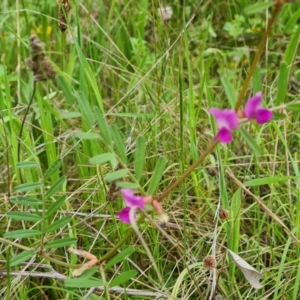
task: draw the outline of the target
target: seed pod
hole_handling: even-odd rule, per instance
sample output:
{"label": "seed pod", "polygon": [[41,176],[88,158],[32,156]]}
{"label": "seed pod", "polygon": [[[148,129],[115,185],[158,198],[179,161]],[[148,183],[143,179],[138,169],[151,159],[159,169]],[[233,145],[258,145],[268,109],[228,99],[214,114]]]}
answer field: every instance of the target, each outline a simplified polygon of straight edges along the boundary
{"label": "seed pod", "polygon": [[31,53],[31,58],[26,58],[26,63],[29,69],[33,72],[35,81],[45,81],[49,79],[53,79],[55,77],[56,73],[53,67],[52,66],[51,62],[46,55],[44,50],[45,46],[45,45],[39,38],[36,34],[31,35],[31,36],[29,40],[29,44]]}
{"label": "seed pod", "polygon": [[67,23],[67,19],[66,19],[70,10],[70,5],[69,0],[58,0],[58,26],[61,32],[65,32],[66,31],[68,27]]}
{"label": "seed pod", "polygon": [[226,220],[227,219],[229,215],[229,211],[221,208],[219,212],[219,216],[221,220]]}
{"label": "seed pod", "polygon": [[211,255],[209,255],[205,257],[203,261],[203,267],[208,270],[212,270],[216,267],[217,263],[215,257]]}

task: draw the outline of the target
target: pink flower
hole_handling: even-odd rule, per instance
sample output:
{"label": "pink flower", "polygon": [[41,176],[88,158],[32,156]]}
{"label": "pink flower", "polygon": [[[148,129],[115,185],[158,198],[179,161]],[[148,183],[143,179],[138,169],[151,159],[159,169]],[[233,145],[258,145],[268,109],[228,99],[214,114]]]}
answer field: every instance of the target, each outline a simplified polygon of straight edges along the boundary
{"label": "pink flower", "polygon": [[130,189],[121,189],[121,192],[125,202],[126,203],[126,207],[118,213],[118,216],[121,222],[130,224],[131,222],[129,214],[131,209],[134,208],[144,209],[145,204],[144,200],[142,196],[137,196],[135,195],[135,191]]}
{"label": "pink flower", "polygon": [[268,109],[262,107],[262,92],[257,92],[253,97],[248,100],[245,106],[244,113],[247,119],[256,119],[257,123],[259,124],[263,124],[267,122],[273,117],[273,112]]}
{"label": "pink flower", "polygon": [[219,130],[216,137],[217,138],[223,143],[229,143],[233,140],[232,139],[231,131],[237,129],[239,123],[237,113],[232,109],[226,109],[220,110],[216,108],[211,108],[209,111],[216,119],[217,126]]}

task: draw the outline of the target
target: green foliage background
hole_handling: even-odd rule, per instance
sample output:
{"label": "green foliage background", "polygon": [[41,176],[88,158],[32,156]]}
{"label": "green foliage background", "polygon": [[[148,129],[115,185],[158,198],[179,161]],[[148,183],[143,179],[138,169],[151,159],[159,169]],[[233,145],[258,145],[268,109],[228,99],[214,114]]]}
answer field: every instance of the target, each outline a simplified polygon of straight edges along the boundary
{"label": "green foliage background", "polygon": [[[72,279],[72,265],[87,262],[66,250],[70,246],[91,252],[100,260],[127,234],[129,226],[118,222],[115,214],[125,206],[117,189],[121,187],[133,188],[144,194],[159,195],[195,161],[207,147],[215,135],[214,121],[208,113],[210,107],[233,107],[272,12],[272,2],[254,1],[179,1],[168,3],[147,0],[71,1],[71,10],[68,17],[69,29],[62,34],[57,26],[58,8],[56,1],[0,1],[0,108],[1,112],[0,143],[1,150],[0,203],[1,222],[0,229],[0,291],[1,299],[167,299],[208,299],[212,286],[209,272],[203,268],[202,259],[211,253],[215,211],[219,203],[231,213],[226,221],[218,221],[217,238],[217,289],[215,299],[299,299],[300,264],[299,247],[276,221],[263,211],[250,195],[237,186],[235,178],[254,194],[300,239],[299,148],[299,105],[287,106],[299,99],[299,27],[300,8],[297,2],[284,5],[273,28],[263,58],[257,67],[247,97],[262,89],[264,96],[264,105],[275,110],[275,120],[263,126],[247,123],[234,136],[234,141],[227,146],[219,145],[191,175],[161,202],[171,221],[163,230],[183,247],[176,247],[149,222],[143,221],[139,228],[164,279],[162,284],[150,258],[135,234],[118,249],[119,256],[102,268],[93,268],[77,279]],[[18,163],[18,136],[22,120],[33,90],[33,76],[26,66],[25,60],[30,54],[28,39],[34,32],[44,42],[47,55],[53,62],[58,73],[55,80],[38,83],[37,90],[25,124],[21,142],[21,161]],[[237,253],[263,274],[262,289],[254,290],[226,253],[226,247]],[[173,16],[169,21],[162,21],[156,10],[163,5],[172,6]],[[50,264],[54,271],[67,277],[67,281],[51,273]],[[31,272],[21,276],[21,270]],[[95,285],[103,288],[90,290]],[[47,279],[40,274],[50,274]]]}

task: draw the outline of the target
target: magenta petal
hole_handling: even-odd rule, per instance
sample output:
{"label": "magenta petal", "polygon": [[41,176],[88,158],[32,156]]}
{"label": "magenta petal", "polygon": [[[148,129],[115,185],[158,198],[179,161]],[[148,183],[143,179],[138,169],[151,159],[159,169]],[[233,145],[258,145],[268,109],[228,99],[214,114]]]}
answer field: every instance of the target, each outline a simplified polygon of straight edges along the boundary
{"label": "magenta petal", "polygon": [[256,115],[256,119],[258,124],[263,124],[267,122],[271,119],[272,119],[273,115],[272,111],[271,111],[268,109],[267,109],[262,108],[258,110]]}
{"label": "magenta petal", "polygon": [[231,109],[224,109],[223,112],[224,112],[223,116],[228,125],[228,129],[233,130],[237,129],[239,122],[237,114],[235,110]]}
{"label": "magenta petal", "polygon": [[142,196],[136,196],[134,195],[135,191],[130,189],[121,189],[121,192],[126,204],[126,206],[131,207],[136,206],[142,209],[144,208],[145,204]]}
{"label": "magenta petal", "polygon": [[130,207],[125,207],[125,208],[121,210],[118,214],[118,216],[121,222],[122,221],[124,223],[130,224],[129,211],[130,213]]}
{"label": "magenta petal", "polygon": [[225,143],[229,143],[233,140],[232,139],[231,131],[225,128],[221,128],[223,129],[220,129],[217,135],[220,141],[220,142]]}
{"label": "magenta petal", "polygon": [[216,119],[220,117],[222,115],[222,111],[216,108],[213,108],[209,109],[209,112],[214,116],[215,116]]}
{"label": "magenta petal", "polygon": [[238,126],[239,123],[237,113],[232,109],[228,109],[220,110],[215,108],[211,108],[209,111],[216,119],[217,126],[219,129],[226,128],[230,130],[235,130]]}
{"label": "magenta petal", "polygon": [[253,97],[249,98],[249,99],[246,104],[244,110],[246,118],[251,119],[256,118],[256,116],[257,110],[261,108],[262,98],[262,92],[257,92]]}

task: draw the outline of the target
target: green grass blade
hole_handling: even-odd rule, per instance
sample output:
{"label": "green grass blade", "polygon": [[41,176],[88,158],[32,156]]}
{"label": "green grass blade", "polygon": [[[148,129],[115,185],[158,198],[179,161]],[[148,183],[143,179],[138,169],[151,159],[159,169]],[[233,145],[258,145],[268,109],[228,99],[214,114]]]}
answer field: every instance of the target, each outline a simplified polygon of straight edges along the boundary
{"label": "green grass blade", "polygon": [[288,80],[289,74],[287,62],[283,61],[280,66],[278,82],[277,94],[276,103],[277,106],[284,103],[287,94],[288,84]]}
{"label": "green grass blade", "polygon": [[100,139],[100,135],[96,133],[90,132],[78,132],[74,134],[74,137],[79,139],[86,140],[95,140]]}
{"label": "green grass blade", "polygon": [[125,163],[127,162],[127,158],[125,149],[125,145],[124,144],[118,127],[114,124],[111,127],[111,131],[113,139],[115,144],[115,148],[118,155],[123,163]]}
{"label": "green grass blade", "polygon": [[250,5],[244,8],[244,12],[246,15],[250,15],[254,14],[259,13],[266,10],[274,5],[274,3],[273,1],[270,1],[266,2],[259,2],[252,5]]}
{"label": "green grass blade", "polygon": [[16,167],[19,169],[26,169],[37,168],[38,166],[38,164],[36,162],[32,161],[28,161],[26,162],[21,162],[16,164]]}
{"label": "green grass blade", "polygon": [[221,82],[228,100],[231,108],[234,108],[235,106],[236,100],[237,102],[237,97],[236,92],[234,88],[231,83],[227,77],[222,76],[221,78]]}
{"label": "green grass blade", "polygon": [[238,129],[243,138],[248,145],[254,152],[254,153],[258,155],[262,155],[264,154],[263,151],[256,142],[254,138],[251,135],[247,134],[249,133],[242,128],[240,126],[239,129]]}
{"label": "green grass blade", "polygon": [[112,144],[112,139],[110,130],[105,117],[103,113],[99,107],[94,107],[94,111],[96,119],[98,123],[98,125],[99,131],[101,136],[105,142],[107,146],[111,146]]}
{"label": "green grass blade", "polygon": [[155,170],[154,168],[153,174],[150,181],[147,193],[150,195],[154,194],[154,193],[158,187],[161,179],[165,170],[166,163],[167,161],[165,157],[159,157],[156,163]]}
{"label": "green grass blade", "polygon": [[141,179],[145,164],[145,139],[143,136],[139,136],[136,143],[135,162],[134,164],[135,168],[135,176],[138,181]]}

